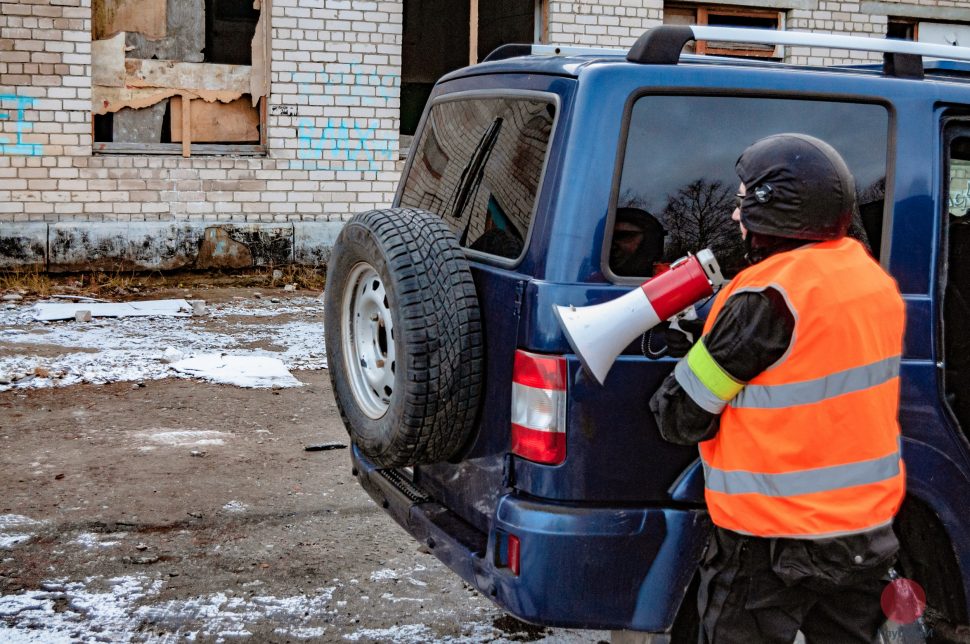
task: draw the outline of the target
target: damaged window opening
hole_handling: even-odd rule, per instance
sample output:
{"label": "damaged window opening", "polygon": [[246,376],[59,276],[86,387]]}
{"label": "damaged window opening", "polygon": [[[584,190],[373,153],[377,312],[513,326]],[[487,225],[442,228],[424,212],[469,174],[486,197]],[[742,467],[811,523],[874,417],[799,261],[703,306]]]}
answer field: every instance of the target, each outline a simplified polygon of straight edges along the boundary
{"label": "damaged window opening", "polygon": [[[784,28],[784,12],[773,10],[739,6],[735,7],[720,5],[686,5],[667,2],[664,6],[663,23],[668,24],[701,25],[768,29],[779,30]],[[784,52],[782,46],[752,44],[748,43],[712,42],[701,41],[696,43],[691,43],[683,50],[688,53],[737,57],[770,58],[783,58]]]}
{"label": "damaged window opening", "polygon": [[402,137],[401,149],[406,150],[416,129],[435,82],[447,73],[482,60],[492,51],[503,44],[543,42],[547,33],[548,13],[548,0],[404,0],[403,13],[403,29],[400,133]]}
{"label": "damaged window opening", "polygon": [[265,106],[268,90],[270,0],[92,0],[92,95],[94,152],[103,154],[260,155],[265,154]]}

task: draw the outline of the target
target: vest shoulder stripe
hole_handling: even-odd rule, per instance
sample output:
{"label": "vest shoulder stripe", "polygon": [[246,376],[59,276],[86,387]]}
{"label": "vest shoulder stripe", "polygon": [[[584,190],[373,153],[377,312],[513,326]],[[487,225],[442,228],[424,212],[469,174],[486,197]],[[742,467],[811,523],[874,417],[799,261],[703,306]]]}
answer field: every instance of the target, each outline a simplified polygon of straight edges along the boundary
{"label": "vest shoulder stripe", "polygon": [[815,403],[841,395],[874,387],[898,377],[900,369],[900,356],[896,355],[888,358],[812,380],[779,385],[747,385],[729,404],[734,408],[752,408],[773,409],[784,408]]}
{"label": "vest shoulder stripe", "polygon": [[706,486],[709,490],[726,494],[757,494],[773,497],[785,497],[824,492],[880,482],[896,476],[900,473],[900,454],[898,450],[886,456],[875,459],[846,464],[778,474],[759,473],[740,470],[723,470],[711,466],[703,460]]}

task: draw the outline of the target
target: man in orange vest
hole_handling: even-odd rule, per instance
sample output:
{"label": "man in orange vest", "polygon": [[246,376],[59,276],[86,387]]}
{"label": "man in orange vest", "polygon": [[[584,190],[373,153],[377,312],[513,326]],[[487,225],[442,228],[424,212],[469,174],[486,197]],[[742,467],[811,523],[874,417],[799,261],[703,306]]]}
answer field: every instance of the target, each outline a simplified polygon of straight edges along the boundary
{"label": "man in orange vest", "polygon": [[705,475],[705,497],[715,530],[700,567],[700,642],[792,642],[800,629],[810,642],[871,642],[883,620],[879,599],[898,548],[891,524],[904,496],[905,476],[900,452],[898,420],[899,371],[904,325],[904,306],[897,285],[858,241],[845,236],[856,205],[854,179],[840,155],[824,141],[800,134],[779,134],[758,141],[743,152],[735,166],[742,183],[732,218],[739,222],[750,262],[717,296],[700,337],[650,402],[664,439],[681,444],[698,444]]}

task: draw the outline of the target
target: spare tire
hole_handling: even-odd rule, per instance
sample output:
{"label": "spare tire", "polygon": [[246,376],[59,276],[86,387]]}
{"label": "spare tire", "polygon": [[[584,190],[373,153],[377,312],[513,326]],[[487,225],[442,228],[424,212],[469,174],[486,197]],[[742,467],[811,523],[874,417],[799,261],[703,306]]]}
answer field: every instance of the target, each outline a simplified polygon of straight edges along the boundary
{"label": "spare tire", "polygon": [[451,460],[472,439],[482,393],[483,371],[483,338],[476,290],[465,256],[454,234],[439,216],[423,210],[400,208],[368,211],[355,216],[341,229],[328,264],[324,314],[328,367],[338,408],[351,438],[364,455],[382,467],[400,467]]}

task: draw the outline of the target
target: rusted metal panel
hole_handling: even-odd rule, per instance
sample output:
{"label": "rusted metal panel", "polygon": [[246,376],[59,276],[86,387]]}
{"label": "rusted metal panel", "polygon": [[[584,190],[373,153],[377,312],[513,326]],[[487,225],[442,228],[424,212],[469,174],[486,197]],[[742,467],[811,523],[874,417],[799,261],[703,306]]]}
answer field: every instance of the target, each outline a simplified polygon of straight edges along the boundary
{"label": "rusted metal panel", "polygon": [[[198,142],[259,142],[259,111],[250,105],[248,100],[243,98],[225,104],[191,101],[191,140],[193,145]],[[174,97],[171,101],[170,123],[171,141],[176,142],[181,141],[183,129],[181,100]]]}
{"label": "rusted metal panel", "polygon": [[0,268],[23,268],[44,269],[47,261],[47,245],[48,225],[44,223],[0,223]]}
{"label": "rusted metal panel", "polygon": [[166,36],[167,28],[167,0],[92,0],[92,22],[93,38],[98,39],[104,38],[120,31],[137,32],[149,38],[158,39]]}

